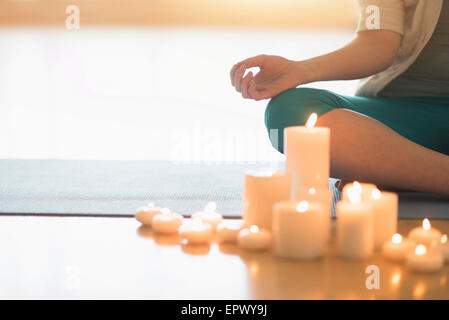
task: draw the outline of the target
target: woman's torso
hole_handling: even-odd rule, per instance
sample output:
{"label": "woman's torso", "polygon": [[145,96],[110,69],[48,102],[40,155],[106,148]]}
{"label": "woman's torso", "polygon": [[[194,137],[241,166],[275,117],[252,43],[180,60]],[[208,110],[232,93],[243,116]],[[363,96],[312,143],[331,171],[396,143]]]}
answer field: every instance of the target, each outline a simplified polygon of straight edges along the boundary
{"label": "woman's torso", "polygon": [[449,96],[449,1],[443,1],[443,7],[435,30],[430,39],[418,57],[408,69],[385,86],[378,94],[379,97],[428,96]]}

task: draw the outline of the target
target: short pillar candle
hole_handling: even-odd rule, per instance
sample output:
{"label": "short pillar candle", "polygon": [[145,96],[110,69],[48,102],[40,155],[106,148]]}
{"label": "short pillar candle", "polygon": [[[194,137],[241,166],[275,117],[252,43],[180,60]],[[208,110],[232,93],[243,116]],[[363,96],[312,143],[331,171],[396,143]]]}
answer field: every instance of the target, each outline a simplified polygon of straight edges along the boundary
{"label": "short pillar candle", "polygon": [[337,203],[337,245],[340,256],[351,259],[365,259],[372,255],[374,248],[374,220],[372,210],[372,205],[370,202],[362,201],[360,192],[354,189],[350,189],[348,193],[349,197],[348,201],[343,200]]}
{"label": "short pillar candle", "polygon": [[374,228],[374,240],[376,249],[381,249],[383,244],[387,241],[391,239],[393,235],[397,232],[398,208],[398,195],[394,193],[390,192],[381,192],[376,188],[372,190],[371,199],[373,206]]}
{"label": "short pillar candle", "polygon": [[299,202],[293,201],[282,202],[275,205],[274,210],[273,224],[274,246],[276,255],[283,258],[287,258],[303,260],[310,260],[320,258],[324,253],[328,237],[329,229],[329,217],[327,211],[323,205],[318,202],[309,202],[304,200]]}
{"label": "short pillar candle", "polygon": [[272,230],[272,219],[273,207],[275,203],[288,200],[290,196],[290,188],[291,180],[290,175],[283,172],[273,171],[265,170],[267,171],[248,171],[245,176],[245,181],[243,201],[243,218],[245,226],[256,225],[263,229]]}

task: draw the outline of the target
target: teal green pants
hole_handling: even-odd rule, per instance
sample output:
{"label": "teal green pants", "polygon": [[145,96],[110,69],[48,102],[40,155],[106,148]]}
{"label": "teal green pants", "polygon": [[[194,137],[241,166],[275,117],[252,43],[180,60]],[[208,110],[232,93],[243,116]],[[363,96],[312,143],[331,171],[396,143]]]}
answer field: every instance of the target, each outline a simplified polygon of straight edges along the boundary
{"label": "teal green pants", "polygon": [[374,98],[339,95],[326,90],[307,88],[297,88],[288,90],[273,98],[269,103],[265,112],[265,123],[270,135],[273,146],[283,153],[283,128],[291,126],[304,125],[308,117],[313,111],[320,115],[337,108],[348,109],[363,114],[379,121],[408,139],[427,148],[449,155],[449,96],[429,97]]}

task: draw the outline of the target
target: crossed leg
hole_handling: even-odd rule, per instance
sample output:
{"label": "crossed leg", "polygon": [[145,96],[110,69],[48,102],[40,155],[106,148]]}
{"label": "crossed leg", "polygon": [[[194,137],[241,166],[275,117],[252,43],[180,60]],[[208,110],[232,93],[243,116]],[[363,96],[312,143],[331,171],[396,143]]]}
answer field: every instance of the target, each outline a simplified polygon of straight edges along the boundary
{"label": "crossed leg", "polygon": [[[352,110],[332,106],[335,102],[335,98],[327,91],[312,89],[303,89],[301,106],[285,106],[289,110],[296,110],[301,109],[302,113],[294,115],[292,121],[292,114],[287,115],[275,108],[283,108],[279,100],[273,99],[267,108],[266,115],[266,122],[268,129],[282,129],[296,121],[296,125],[300,125],[308,115],[315,110],[319,113],[318,125],[331,128],[331,176],[348,181],[356,180],[374,183],[381,186],[449,195],[449,156],[425,147],[408,139],[395,131],[388,126],[375,119]],[[328,96],[317,98],[317,94],[324,94]],[[281,114],[288,119],[278,119]]]}

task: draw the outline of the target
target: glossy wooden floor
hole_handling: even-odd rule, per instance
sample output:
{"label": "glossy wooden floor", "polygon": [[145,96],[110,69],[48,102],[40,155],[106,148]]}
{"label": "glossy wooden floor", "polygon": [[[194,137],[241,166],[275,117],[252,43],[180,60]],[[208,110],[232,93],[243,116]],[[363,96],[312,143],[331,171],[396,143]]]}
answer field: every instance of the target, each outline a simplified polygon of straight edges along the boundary
{"label": "glossy wooden floor", "polygon": [[[441,272],[430,275],[414,274],[405,269],[402,265],[388,262],[377,255],[366,261],[354,262],[338,259],[331,247],[325,258],[316,262],[295,262],[277,259],[270,252],[262,253],[244,252],[234,245],[223,245],[214,243],[209,246],[195,246],[181,245],[179,238],[155,235],[132,218],[115,218],[21,217],[1,216],[0,221],[0,298],[95,298],[180,299],[426,299],[449,299],[448,278],[449,264]],[[380,290],[368,290],[365,285],[366,277],[365,268],[373,263],[380,268]],[[399,225],[400,232],[404,233],[421,222],[402,220]],[[432,225],[449,234],[449,221],[434,221]]]}

